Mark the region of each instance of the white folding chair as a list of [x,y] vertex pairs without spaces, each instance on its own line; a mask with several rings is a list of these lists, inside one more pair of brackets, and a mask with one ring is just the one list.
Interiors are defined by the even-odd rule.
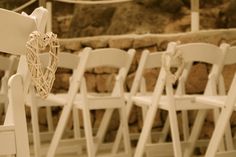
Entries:
[[[42,99],[41,97],[34,95],[29,99],[27,104],[26,105],[30,107],[31,111],[31,117],[33,134],[34,152],[34,156],[40,157],[41,156],[46,153],[45,149],[41,146],[41,142],[50,141],[52,136],[54,132],[53,119],[51,110],[49,107],[61,106],[62,107],[66,104],[66,100],[67,92],[65,93],[50,93],[46,99]],[[74,72],[78,66],[79,62],[79,55],[64,52],[60,52],[58,56],[58,68],[64,69],[71,70]],[[38,116],[38,109],[42,107],[46,107],[46,113],[48,126],[48,130],[43,132],[40,132]],[[40,58],[42,62],[42,66],[46,68],[49,60],[49,54],[45,53],[44,53],[40,55]],[[73,72],[72,75],[71,79],[73,79]],[[64,98],[65,100],[63,101],[60,100]]]
[[[221,108],[220,116],[218,117],[216,125],[205,155],[207,157],[224,156],[234,156],[236,155],[236,151],[233,149],[228,150],[223,152],[217,152],[219,148],[221,140],[222,141],[225,131],[226,131],[231,128],[228,127],[232,113],[236,108],[236,99],[235,95],[236,87],[236,75],[235,75],[231,84],[228,94],[225,97],[224,95],[218,96],[202,96],[196,97],[196,102],[207,105],[212,105],[210,106]],[[230,47],[228,46],[225,57],[224,61],[224,65],[234,64],[236,61],[236,47]],[[224,90],[224,85],[223,88]]]
[[0,56],[0,71],[2,71],[4,72],[4,76],[1,79],[0,97],[0,119],[2,119],[2,115],[4,111],[5,114],[6,112],[8,101],[8,88],[7,84],[8,80],[9,79],[11,75],[13,75],[17,68],[18,62],[18,60],[16,56],[13,55],[8,57],[6,56]]
[[[99,49],[91,50],[90,48],[86,48],[82,53],[80,61],[78,68],[77,79],[73,79],[69,89],[69,93],[67,99],[67,103],[64,107],[53,138],[52,142],[51,142],[47,156],[50,157],[54,156],[60,140],[67,121],[69,115],[73,108],[82,110],[83,119],[84,123],[85,134],[85,138],[87,149],[88,156],[91,157],[97,156],[97,152],[98,148],[102,143],[108,126],[109,125],[110,115],[112,115],[114,109],[118,109],[120,114],[120,125],[122,125],[122,129],[125,153],[120,155],[131,156],[131,149],[128,131],[128,125],[126,117],[125,107],[125,103],[123,89],[123,76],[126,76],[131,63],[134,56],[134,49],[127,52],[119,49],[109,48],[103,49]],[[112,93],[101,94],[96,94],[90,95],[87,91],[86,86],[86,82],[84,77],[84,73],[86,69],[97,68],[95,67],[105,66],[117,68],[119,69],[118,75],[116,77],[116,81]],[[99,109],[106,109],[103,119],[97,133],[94,138],[92,128],[90,117],[90,110],[96,110]],[[79,88],[80,93],[76,94]],[[115,156],[118,154],[109,154]],[[75,139],[78,141],[79,136]],[[108,110],[109,114],[105,114]]]
[[[210,44],[202,43],[193,43],[178,45],[175,43],[170,43],[166,51],[166,56],[170,56],[170,54],[179,56],[182,63],[183,70],[182,74],[179,78],[179,89],[175,91],[172,84],[171,79],[177,77],[170,75],[170,70],[171,64],[169,63],[168,66],[163,66],[160,71],[153,95],[149,96],[133,96],[131,99],[133,103],[138,104],[144,106],[148,106],[148,110],[144,121],[144,125],[138,142],[134,156],[137,157],[141,157],[146,149],[147,150],[154,150],[158,152],[158,147],[153,146],[146,144],[151,130],[152,125],[157,109],[160,109],[168,111],[174,153],[174,156],[178,157],[182,157],[182,151],[179,131],[177,119],[176,111],[190,110],[209,109],[213,108],[210,106],[202,105],[194,103],[194,96],[186,95],[184,91],[184,85],[191,66],[194,61],[199,62],[203,62],[211,64],[214,66],[221,66],[224,55],[219,47]],[[214,74],[210,76],[205,90],[205,94],[211,94],[214,88]],[[159,147],[163,153],[166,151],[167,147]],[[163,64],[170,61],[163,59]],[[162,96],[165,90],[166,96]],[[150,148],[148,149],[148,145]]]
[[[27,84],[24,79],[26,73],[25,68],[15,74],[11,77],[9,83],[9,103],[4,124],[0,126],[0,155],[14,155],[24,157],[30,157],[29,149],[27,129],[24,106],[25,101],[24,99],[26,95],[25,94],[27,88]],[[30,33],[38,28],[44,28],[39,18],[46,15],[47,11],[42,8],[37,8],[32,14],[31,16],[25,15],[21,15],[14,12],[3,9],[0,9],[0,20],[3,21],[0,26],[0,51],[3,52],[22,56],[20,57],[24,57],[26,50],[25,44],[28,39]]]
[[[130,116],[132,108],[134,105],[132,99],[132,97],[136,95],[141,96],[141,95],[145,96],[154,94],[150,91],[147,91],[146,86],[146,80],[144,76],[146,70],[155,69],[160,69],[162,65],[162,56],[164,52],[154,52],[150,53],[148,50],[144,50],[142,53],[137,70],[133,81],[132,86],[129,93],[126,93],[126,101],[127,119]],[[169,128],[169,122],[170,121],[166,120],[164,129],[160,132],[152,132],[153,135],[157,135],[160,136],[159,139],[160,141],[164,141],[166,138],[168,134]],[[142,114],[142,118],[145,119],[147,110],[148,110],[148,106],[143,106],[141,105]],[[130,134],[131,140],[138,140],[139,136],[140,135],[136,133],[132,133]],[[114,152],[118,151],[118,141],[116,141],[116,148],[114,145]],[[119,128],[118,133],[120,137],[121,133],[121,128]],[[174,65],[176,63],[173,63],[173,67]]]

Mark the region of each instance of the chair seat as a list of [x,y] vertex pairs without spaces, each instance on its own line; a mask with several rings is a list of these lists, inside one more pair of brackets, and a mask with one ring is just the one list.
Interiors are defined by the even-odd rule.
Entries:
[[[124,104],[124,99],[120,98],[122,97],[111,96],[106,93],[89,93],[88,97],[89,103],[90,104],[89,107],[91,109],[95,109],[114,108],[118,108],[122,105]],[[63,106],[66,104],[68,96],[67,93],[60,93],[56,94],[49,94],[47,98],[46,99],[42,99],[38,97],[37,96],[37,100],[39,108],[41,106]],[[81,108],[83,104],[82,103],[81,99],[81,95],[77,94],[74,102],[73,102],[77,108]],[[28,106],[31,103],[27,103]]]
[[[36,99],[38,107],[53,106],[63,106],[67,103],[66,102],[67,93],[60,93],[58,94],[49,94],[47,98],[45,99],[41,99],[40,97],[36,97],[37,101]],[[27,104],[25,105],[29,106],[32,105],[28,102],[30,102],[29,97],[27,97]]]
[[[91,94],[87,96],[87,104],[89,109],[103,109],[114,108],[118,108],[122,107],[125,103],[125,99],[121,97],[117,96],[113,96],[102,93],[101,94],[97,93],[91,93]],[[74,103],[76,108],[83,108],[83,104],[84,105],[82,102],[81,95],[77,95],[75,100]]]
[[8,125],[0,125],[0,133],[4,131],[14,131],[15,127],[15,126],[10,124]]
[[[208,105],[204,103],[197,102],[195,98],[197,96],[195,95],[186,95],[182,96],[174,96],[175,104],[176,105],[175,107],[177,111],[184,110],[192,110],[205,109],[209,109],[216,108],[216,106]],[[132,99],[133,102],[140,106],[140,105],[144,105],[148,106],[152,105],[152,96],[150,95],[146,95],[144,96],[134,96]],[[159,104],[159,108],[163,109],[164,110],[169,110],[169,105],[167,96],[161,96],[161,98]]]
[[224,103],[227,97],[225,96],[197,96],[195,99],[195,101],[200,103],[203,104],[215,106],[222,107],[226,106],[225,105]]

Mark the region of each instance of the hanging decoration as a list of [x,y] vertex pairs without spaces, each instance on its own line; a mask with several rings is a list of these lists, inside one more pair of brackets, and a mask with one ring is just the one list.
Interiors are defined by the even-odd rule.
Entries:
[[[35,86],[36,90],[36,94],[42,98],[46,98],[50,92],[52,88],[55,78],[55,73],[57,69],[58,61],[59,47],[59,43],[57,37],[57,35],[52,33],[53,32],[49,32],[45,34],[38,31],[35,31],[30,34],[28,42],[26,43],[27,51],[26,57],[27,59],[29,71],[30,71],[33,84]],[[43,66],[40,60],[40,53],[44,51],[48,51],[49,55],[49,61],[47,67]]]

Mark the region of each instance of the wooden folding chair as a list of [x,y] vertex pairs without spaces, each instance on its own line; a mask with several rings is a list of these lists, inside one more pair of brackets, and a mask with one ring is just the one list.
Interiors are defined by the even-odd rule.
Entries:
[[[50,141],[52,136],[54,132],[53,119],[51,110],[48,110],[48,107],[52,107],[59,106],[63,107],[66,103],[67,92],[63,93],[50,93],[46,99],[42,99],[41,97],[35,95],[35,94],[31,96],[30,100],[29,98],[26,105],[30,107],[31,109],[31,117],[33,134],[34,152],[34,156],[38,156],[39,157],[46,153],[46,151],[42,148],[41,143],[41,142]],[[79,57],[78,55],[64,52],[60,52],[58,56],[58,68],[61,68],[73,71],[71,79],[76,79],[72,77],[74,72],[78,66],[79,62]],[[48,126],[48,130],[43,132],[40,132],[38,116],[38,109],[42,107],[46,107],[46,113]],[[49,60],[49,54],[45,53],[44,53],[40,55],[40,58],[42,62],[42,66],[46,68]],[[63,100],[60,99],[65,99]]]
[[[52,142],[51,142],[47,156],[50,157],[54,156],[60,140],[67,121],[72,108],[74,108],[82,110],[83,116],[84,125],[85,133],[85,138],[87,149],[88,156],[91,157],[97,156],[96,154],[99,146],[103,141],[106,131],[110,117],[105,113],[98,132],[94,140],[90,116],[90,110],[105,109],[112,112],[115,109],[119,109],[120,117],[120,122],[122,126],[123,133],[123,137],[125,148],[125,155],[130,156],[131,152],[129,136],[128,131],[128,125],[126,117],[125,106],[125,102],[123,92],[123,76],[127,76],[126,75],[131,64],[132,59],[134,55],[134,49],[127,52],[122,50],[111,48],[91,50],[90,48],[86,48],[82,53],[76,77],[74,77],[78,79],[73,79],[69,89],[69,93],[67,99],[67,103],[64,107],[53,138]],[[116,82],[113,90],[110,95],[105,94],[105,95],[98,94],[89,96],[89,93],[87,93],[86,84],[84,76],[84,70],[99,67],[101,66],[105,66],[117,68],[120,70],[116,78]],[[80,93],[76,94],[79,88]],[[110,154],[115,156],[118,154]],[[80,139],[76,139],[77,141]]]
[[[161,69],[154,91],[153,95],[149,96],[140,96],[136,95],[131,98],[134,104],[138,104],[144,106],[148,106],[148,110],[144,121],[144,125],[138,142],[134,156],[137,157],[141,157],[145,150],[154,150],[158,152],[158,148],[153,145],[146,145],[147,141],[157,109],[165,110],[169,112],[169,116],[173,147],[175,157],[182,157],[182,150],[181,145],[178,125],[176,111],[191,110],[208,109],[212,109],[212,106],[201,105],[194,103],[194,96],[186,95],[184,91],[184,85],[188,75],[189,70],[191,66],[194,61],[200,62],[204,62],[210,64],[214,66],[221,66],[224,55],[219,47],[210,44],[202,43],[193,43],[178,45],[175,43],[170,43],[167,48],[165,56],[169,56],[169,57],[163,57],[168,59],[162,59],[164,65]],[[179,89],[175,91],[172,84],[171,80],[175,78],[170,72],[171,64],[165,65],[165,63],[171,61],[170,56],[175,56],[182,62],[182,74],[179,78]],[[210,76],[204,93],[212,94],[214,86],[213,78],[214,74]],[[165,145],[168,147],[160,147],[163,154],[169,146]],[[166,96],[162,96],[165,90]],[[213,70],[212,73],[217,71]],[[178,70],[180,75],[181,72]]]
[[0,119],[2,119],[2,116],[3,112],[6,113],[8,101],[8,88],[7,83],[11,75],[12,76],[16,71],[18,63],[18,61],[17,57],[12,55],[12,56],[9,57],[5,56],[0,56],[0,71],[3,71],[4,73],[3,77],[1,79],[0,97]]
[[[0,126],[0,155],[14,155],[24,157],[30,157],[29,149],[27,129],[24,106],[27,86],[27,84],[24,79],[26,74],[25,68],[15,74],[11,77],[9,83],[9,103],[4,124]],[[42,8],[37,8],[32,14],[31,16],[25,15],[21,15],[14,12],[3,9],[0,9],[0,18],[2,22],[0,26],[0,51],[6,53],[17,55],[24,57],[26,50],[25,44],[28,39],[30,33],[38,28],[43,28],[43,26],[39,19],[47,14],[46,10]]]
[[[137,70],[131,87],[130,92],[125,94],[126,102],[127,118],[129,118],[130,117],[131,111],[134,105],[132,99],[133,96],[137,95],[141,96],[142,95],[144,96],[151,95],[154,93],[151,91],[147,91],[146,83],[146,79],[144,76],[146,70],[156,69],[160,69],[162,65],[162,56],[164,52],[154,52],[150,53],[148,50],[144,50],[142,53]],[[160,132],[152,132],[153,135],[158,135],[160,141],[164,141],[166,138],[168,134],[169,128],[169,122],[170,121],[166,120],[164,129]],[[121,137],[121,128],[119,128],[118,133],[118,135],[116,143],[116,147],[114,147],[113,151],[116,152],[118,151],[119,141]],[[142,118],[145,119],[147,110],[148,110],[148,106],[142,106],[141,104]],[[130,134],[131,140],[138,140],[139,136],[140,135],[136,133],[132,133]],[[173,67],[174,65],[176,63],[173,63]]]
[[[235,93],[236,89],[236,75],[235,75],[232,82],[228,93],[226,96],[222,95],[216,96],[202,96],[196,97],[196,102],[207,105],[212,105],[210,106],[221,108],[220,116],[218,117],[216,125],[205,155],[207,157],[224,156],[234,156],[236,155],[236,151],[232,148],[226,151],[217,153],[217,152],[219,148],[221,140],[222,141],[224,134],[229,128],[230,117],[231,117],[233,111],[236,110],[236,105],[235,107],[236,101]],[[236,63],[236,47],[231,47],[227,46],[226,53],[224,61],[224,65],[227,65]],[[199,133],[195,133],[195,138],[196,138]],[[221,90],[224,89],[224,84],[221,88]],[[198,123],[202,123],[201,121],[197,121]],[[223,81],[219,83],[223,84]]]

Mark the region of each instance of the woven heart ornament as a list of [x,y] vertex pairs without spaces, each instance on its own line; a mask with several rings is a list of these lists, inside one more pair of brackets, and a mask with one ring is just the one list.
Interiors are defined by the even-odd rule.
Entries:
[[[184,69],[184,64],[182,56],[180,55],[181,53],[177,50],[176,49],[175,53],[168,52],[168,51],[163,54],[162,57],[162,64],[167,74],[168,80],[169,81],[173,84],[174,84],[181,75]],[[172,62],[176,62],[177,64],[177,69],[175,73],[172,73],[171,70],[171,66]]]
[[[51,90],[55,79],[55,73],[57,69],[58,61],[59,47],[59,43],[56,35],[51,32],[46,33],[46,34],[38,32],[39,31],[35,31],[30,34],[29,39],[26,44],[27,50],[26,57],[28,65],[29,70],[31,74],[31,78],[34,86],[35,86],[37,95],[44,99],[47,98],[47,97]],[[49,60],[48,64],[46,68],[43,67],[41,62],[40,59],[40,53],[44,51],[48,51],[49,55]]]

